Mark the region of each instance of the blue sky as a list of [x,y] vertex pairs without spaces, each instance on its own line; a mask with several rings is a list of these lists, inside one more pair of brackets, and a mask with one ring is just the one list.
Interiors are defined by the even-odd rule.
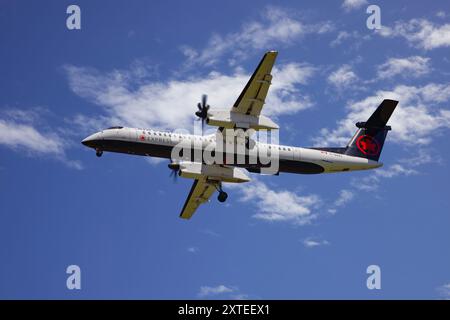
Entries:
[[[81,30],[66,29],[66,7],[73,2],[55,1],[44,2],[2,1],[0,15],[0,71],[0,262],[0,298],[168,298],[324,299],[367,298],[437,299],[450,297],[449,213],[448,181],[450,118],[450,7],[447,1],[380,1],[382,30],[368,30],[365,0],[327,2],[309,1],[197,1],[193,2],[141,1],[76,1],[81,9]],[[175,185],[169,177],[167,162],[109,153],[99,159],[79,142],[91,133],[112,125],[192,130],[196,105],[202,93],[207,93],[212,108],[230,108],[266,49],[280,51],[264,113],[280,123],[280,142],[300,146],[342,146],[350,138],[356,121],[364,121],[383,98],[399,99],[381,159],[385,166],[375,171],[312,176],[282,174],[276,177],[252,175],[253,183],[229,189],[229,200],[224,206],[213,199],[199,210],[190,222],[177,218],[193,181],[181,179]],[[83,289],[71,291],[66,288],[66,266],[73,264],[81,266]],[[382,290],[366,289],[366,267],[373,264],[381,266]]]

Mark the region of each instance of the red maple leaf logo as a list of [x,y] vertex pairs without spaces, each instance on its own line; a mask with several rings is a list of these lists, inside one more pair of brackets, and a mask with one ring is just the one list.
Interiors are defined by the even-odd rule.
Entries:
[[374,137],[367,135],[362,135],[357,139],[356,144],[356,145],[361,152],[367,155],[376,155],[380,152],[380,148],[379,144],[375,139]]

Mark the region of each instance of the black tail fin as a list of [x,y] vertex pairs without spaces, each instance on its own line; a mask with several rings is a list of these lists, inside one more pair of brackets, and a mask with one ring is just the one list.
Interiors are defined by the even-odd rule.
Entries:
[[365,158],[372,160],[378,161],[388,131],[392,128],[386,125],[389,119],[398,103],[398,101],[385,99],[366,122],[359,122],[355,124],[359,128],[346,147],[345,154]]

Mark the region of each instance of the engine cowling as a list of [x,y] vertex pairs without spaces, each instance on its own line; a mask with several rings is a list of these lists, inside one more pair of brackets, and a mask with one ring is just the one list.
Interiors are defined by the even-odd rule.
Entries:
[[200,163],[190,162],[181,162],[180,165],[180,176],[185,178],[198,179],[206,176],[211,179],[226,182],[231,182],[238,183],[247,182],[251,180],[241,169],[233,167],[225,167],[217,165],[209,165]]
[[270,130],[279,129],[279,126],[277,124],[267,117],[262,115],[257,116],[249,115],[231,111],[215,110],[217,111],[209,111],[207,116],[206,121],[208,125],[221,127],[228,128],[238,128],[260,130]]

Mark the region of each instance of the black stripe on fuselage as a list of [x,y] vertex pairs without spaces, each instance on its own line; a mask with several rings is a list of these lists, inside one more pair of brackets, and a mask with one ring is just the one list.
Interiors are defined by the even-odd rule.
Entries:
[[[165,158],[170,159],[173,147],[171,146],[130,141],[110,140],[104,139],[106,140],[96,140],[90,141],[86,145],[92,148],[104,151],[146,156]],[[318,174],[324,172],[324,168],[321,166],[313,163],[293,160],[280,159],[279,164],[279,172],[306,174]],[[260,163],[258,164],[229,164],[233,166],[246,168],[249,167],[251,172],[256,172],[265,166]],[[191,152],[193,158],[196,152]],[[191,161],[195,161],[194,157]]]

